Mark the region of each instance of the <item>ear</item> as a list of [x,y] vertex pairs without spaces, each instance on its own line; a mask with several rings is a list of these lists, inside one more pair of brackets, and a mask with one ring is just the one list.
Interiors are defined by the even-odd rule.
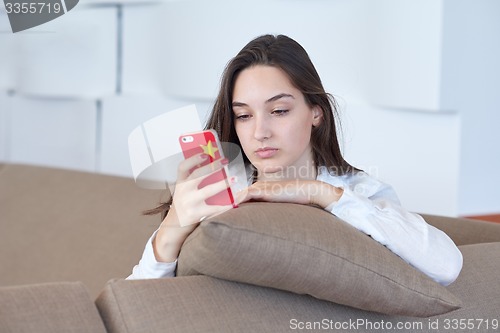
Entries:
[[320,106],[316,105],[312,108],[312,117],[313,115],[312,123],[313,127],[316,127],[321,124],[321,123],[323,119],[323,112]]

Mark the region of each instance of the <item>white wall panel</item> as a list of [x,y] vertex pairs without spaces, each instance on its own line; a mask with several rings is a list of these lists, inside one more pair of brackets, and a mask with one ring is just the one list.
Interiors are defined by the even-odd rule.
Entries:
[[0,91],[0,162],[8,160],[9,154],[9,147],[10,129],[8,125],[10,117],[10,105],[11,99],[6,92]]
[[461,145],[459,201],[460,215],[499,214],[500,207],[500,82],[500,1],[492,0],[450,0],[445,2],[445,16],[443,52],[443,100],[446,105],[458,109],[463,118],[463,126]]
[[182,1],[180,0],[83,0],[85,1],[81,1],[86,5],[108,6],[109,5],[141,5],[154,3],[172,1]]
[[17,54],[16,88],[23,95],[62,97],[88,97],[92,98],[109,95],[115,92],[116,82],[116,8],[112,7],[92,8],[80,4],[71,11],[55,20],[21,33],[16,34]]
[[453,216],[458,214],[457,210],[460,149],[460,118],[459,114],[409,112],[376,108],[366,105],[346,104],[343,111],[344,141],[344,151],[347,159],[353,164],[393,186],[401,199],[403,206],[412,211]]
[[14,63],[15,59],[14,46],[14,38],[7,15],[3,10],[3,6],[0,5],[0,27],[0,90],[7,90],[12,88],[14,84],[13,73]]
[[161,86],[162,75],[161,68],[165,60],[162,55],[170,48],[164,36],[162,26],[165,20],[159,4],[153,4],[149,3],[141,6],[123,6],[123,57],[122,90],[125,94],[130,93],[135,94],[158,95],[162,95]]
[[210,2],[198,1],[173,2],[165,5],[162,41],[170,47],[164,55],[164,88],[167,94],[212,98],[216,93],[221,73],[226,63],[252,38],[265,33],[283,33],[299,41],[309,53],[323,80],[326,89],[338,96],[388,107],[433,111],[440,110],[440,97],[442,1],[429,0],[417,1],[410,0],[298,1],[269,0],[256,2],[219,0]]
[[164,6],[161,43],[168,45],[169,49],[163,56],[163,65],[164,91],[169,95],[193,97],[211,99],[216,95],[220,77],[227,62],[248,42],[256,36],[268,33],[289,35],[304,46],[317,66],[327,88],[336,94],[345,95],[358,94],[359,82],[363,74],[359,65],[361,58],[365,56],[365,47],[362,38],[369,27],[365,24],[366,11],[362,1],[285,1],[281,0],[238,1],[219,0],[215,1],[185,1],[168,3]]
[[440,100],[442,27],[443,21],[442,0],[379,0],[365,2],[370,14],[366,19],[369,27],[363,41],[367,47],[363,60],[363,66],[366,72],[363,82],[366,101],[375,105],[400,109],[407,109],[431,111],[439,111],[441,107]]
[[128,137],[130,133],[144,122],[154,117],[186,105],[196,104],[200,119],[204,123],[206,112],[209,107],[208,103],[197,103],[187,100],[181,100],[167,99],[160,96],[121,96],[108,98],[103,101],[102,140],[100,162],[100,171],[103,173],[120,175],[128,177],[132,177],[132,173],[129,155],[128,144]]
[[12,101],[12,109],[10,127],[11,134],[10,143],[10,158],[11,162],[42,165],[89,171],[93,171],[95,167],[95,135],[96,117],[94,101],[82,101],[47,99],[34,99],[19,97],[14,97]]

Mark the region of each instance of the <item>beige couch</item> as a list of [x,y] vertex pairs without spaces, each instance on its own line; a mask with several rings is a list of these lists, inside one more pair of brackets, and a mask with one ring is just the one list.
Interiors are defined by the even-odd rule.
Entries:
[[497,332],[500,314],[500,224],[424,215],[426,220],[448,233],[460,247],[464,257],[464,267],[458,280],[445,289],[462,301],[461,309],[426,318],[382,314],[362,310],[309,296],[278,289],[225,280],[204,275],[182,276],[172,279],[123,281],[140,257],[146,240],[159,224],[158,217],[141,217],[141,211],[151,207],[160,199],[161,192],[139,189],[131,179],[22,165],[0,165],[0,332],[261,332],[310,331],[320,330],[369,332],[374,331],[415,332],[459,331],[468,332]]

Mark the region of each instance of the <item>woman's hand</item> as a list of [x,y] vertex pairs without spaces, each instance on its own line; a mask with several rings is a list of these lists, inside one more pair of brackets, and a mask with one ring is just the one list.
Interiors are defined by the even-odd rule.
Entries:
[[214,195],[228,188],[227,182],[223,180],[199,188],[201,182],[212,173],[217,172],[229,161],[225,160],[218,160],[207,165],[201,166],[209,157],[205,154],[198,154],[186,159],[179,164],[177,181],[173,198],[173,203],[168,213],[160,227],[153,242],[153,247],[156,259],[161,262],[172,262],[176,260],[181,247],[185,240],[194,230],[202,220],[208,217],[230,209],[234,206],[230,205],[219,206],[217,205],[209,205],[204,201]]
[[294,179],[296,180],[276,181],[258,181],[250,186],[247,190],[247,194],[243,201],[255,200],[256,201],[283,202],[295,203],[302,204],[317,205],[323,208],[327,207],[331,203],[339,200],[343,193],[343,189],[335,187],[329,184],[315,180],[304,180]]
[[200,220],[232,208],[232,204],[224,205],[210,205],[205,202],[207,199],[228,188],[228,182],[224,179],[202,187],[201,183],[208,177],[215,173],[221,172],[221,169],[229,163],[227,159],[218,160],[203,166],[199,166],[204,163],[209,156],[205,154],[197,154],[185,160],[179,164],[177,181],[173,198],[173,204],[176,209],[178,222],[180,226],[184,226],[200,222]]

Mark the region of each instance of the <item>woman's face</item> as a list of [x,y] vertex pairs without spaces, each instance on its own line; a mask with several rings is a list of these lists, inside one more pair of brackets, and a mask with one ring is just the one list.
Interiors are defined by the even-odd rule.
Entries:
[[302,93],[296,88],[292,84],[286,73],[277,67],[258,65],[243,70],[238,76],[235,83],[232,103],[235,121],[235,128],[244,152],[250,161],[258,170],[260,180],[267,179],[299,178],[314,179],[316,175],[310,143],[312,127],[318,125],[323,117],[320,107],[309,107],[306,102]]

